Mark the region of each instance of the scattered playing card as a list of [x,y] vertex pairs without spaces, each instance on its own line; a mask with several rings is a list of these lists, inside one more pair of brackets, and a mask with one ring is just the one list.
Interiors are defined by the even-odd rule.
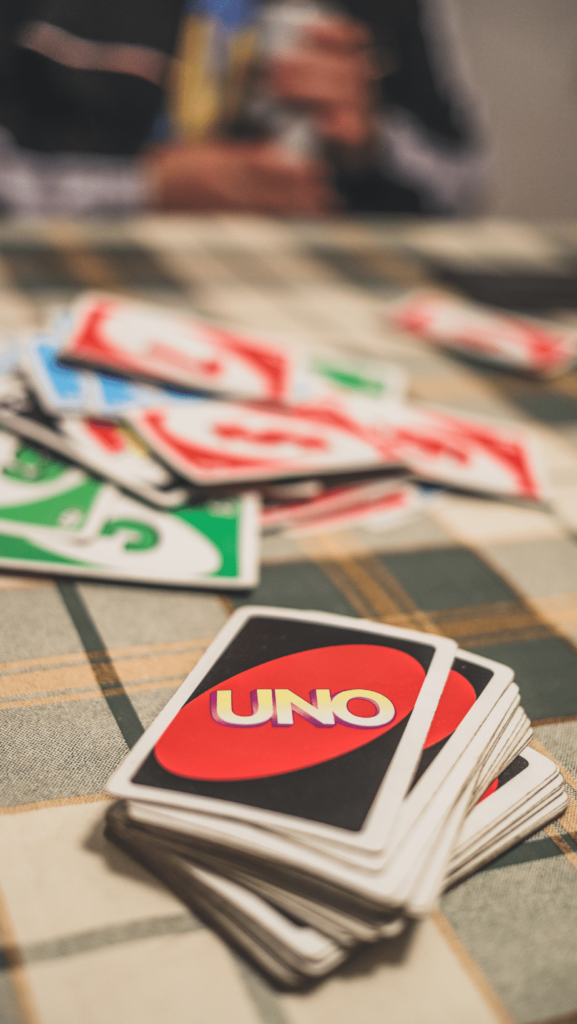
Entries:
[[[319,349],[312,352],[278,339],[266,338],[206,321],[190,313],[179,313],[110,295],[87,293],[73,305],[71,322],[60,349],[62,359],[114,373],[232,398],[294,404],[319,400],[332,393],[347,392],[380,402],[403,397],[406,386],[406,375],[400,367],[365,359],[349,358]],[[46,374],[37,358],[32,372],[45,380]]]
[[387,408],[382,417],[394,434],[391,448],[399,460],[419,478],[464,490],[539,501],[546,497],[547,489],[539,450],[534,437],[521,427],[455,415],[448,411],[441,411],[411,404],[404,405],[398,404]]
[[57,421],[60,433],[69,447],[69,457],[144,500],[163,508],[177,508],[190,502],[190,489],[186,487],[164,466],[157,461],[130,429],[109,421],[83,418],[63,417]]
[[521,427],[476,419],[411,404],[392,402],[375,407],[357,399],[330,400],[284,410],[261,406],[198,399],[172,407],[133,410],[124,417],[154,453],[176,473],[198,485],[261,481],[405,467],[421,479],[460,489],[538,501],[546,496],[546,487],[539,451],[534,437]]
[[387,306],[384,311],[388,322],[399,328],[476,360],[518,371],[546,377],[558,375],[573,367],[577,359],[577,331],[557,322],[536,319],[471,302],[447,293],[418,290]]
[[182,401],[184,394],[166,387],[159,387],[134,382],[124,377],[102,373],[64,364],[57,358],[64,339],[70,330],[71,320],[69,314],[63,314],[49,333],[37,335],[21,345],[20,366],[33,389],[43,410],[51,416],[71,415],[113,419],[129,409]]
[[157,456],[182,477],[198,485],[236,483],[333,474],[351,471],[398,466],[398,459],[387,451],[387,438],[370,436],[364,427],[326,408],[308,406],[290,410],[207,400],[195,400],[176,407],[134,410],[124,417]]
[[182,387],[249,399],[284,401],[288,398],[292,384],[294,362],[281,345],[276,345],[206,322],[191,314],[183,314],[111,295],[88,293],[79,298],[72,308],[72,326],[61,350],[62,357],[114,373],[126,374],[138,378],[175,384]]
[[19,411],[0,408],[0,425],[18,435],[40,445],[104,478],[147,502],[161,508],[177,508],[190,502],[190,488],[186,486],[154,458],[139,439],[127,428],[116,422],[67,416],[55,417],[40,414],[35,408]]
[[249,493],[224,500],[186,506],[174,512],[164,512],[138,502],[76,468],[4,433],[0,434],[0,567],[27,571],[216,589],[247,589],[258,581],[258,499]]
[[354,359],[338,354],[316,350],[312,352],[304,352],[296,362],[293,383],[289,398],[290,404],[298,406],[304,404],[316,403],[340,397],[357,398],[368,405],[376,408],[384,402],[400,401],[405,398],[407,383],[406,374],[400,366],[383,362]]
[[267,506],[261,512],[261,524],[265,531],[282,530],[290,534],[301,535],[327,532],[358,525],[374,530],[382,530],[400,525],[427,507],[433,496],[430,490],[407,483],[401,484],[398,479],[390,480],[386,479],[325,489],[322,493],[308,500]]
[[[89,477],[79,468],[52,458],[47,452],[25,443],[13,435],[0,431],[0,516],[2,532],[15,537],[22,531],[39,528],[47,530],[54,535],[60,532],[74,543],[84,543],[98,534],[107,516],[110,505],[110,490],[102,486],[101,482]],[[19,545],[16,540],[13,545],[15,557]]]

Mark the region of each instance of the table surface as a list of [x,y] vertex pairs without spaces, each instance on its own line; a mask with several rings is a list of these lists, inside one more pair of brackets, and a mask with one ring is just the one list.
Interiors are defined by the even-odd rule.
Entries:
[[[528,423],[541,439],[553,487],[548,509],[447,493],[418,520],[389,532],[349,531],[295,541],[274,537],[264,540],[262,583],[247,599],[185,591],[0,575],[2,659],[0,671],[2,809],[0,815],[0,1015],[1,1024],[280,1024],[483,1024],[496,1021],[577,1022],[577,493],[577,373],[546,384],[472,366],[406,339],[386,337],[379,325],[379,305],[401,286],[425,281],[432,262],[480,273],[571,274],[577,264],[577,228],[571,225],[540,227],[486,220],[463,223],[342,219],[313,224],[230,217],[150,218],[121,221],[0,223],[0,332],[5,335],[38,324],[48,308],[71,298],[81,287],[113,288],[262,330],[392,358],[408,369],[413,397],[457,409]],[[246,602],[344,613],[447,634],[469,649],[513,665],[525,707],[535,726],[535,744],[562,765],[570,806],[563,818],[445,895],[439,912],[404,938],[365,949],[332,977],[306,993],[279,994],[157,882],[102,837],[106,781],[129,747],[165,704],[233,609]]]

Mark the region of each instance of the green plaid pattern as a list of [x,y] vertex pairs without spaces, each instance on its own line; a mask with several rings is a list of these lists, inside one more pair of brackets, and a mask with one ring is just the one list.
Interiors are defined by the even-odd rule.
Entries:
[[[542,440],[552,481],[551,506],[545,509],[445,492],[421,519],[377,534],[355,529],[297,540],[275,535],[264,539],[262,583],[247,597],[0,575],[0,610],[4,648],[0,669],[1,803],[0,816],[0,1024],[211,1024],[231,1019],[237,1024],[414,1024],[489,1024],[496,1021],[549,1024],[577,1023],[577,544],[577,373],[545,384],[474,367],[413,341],[383,334],[378,307],[401,286],[424,282],[431,262],[500,273],[522,269],[550,275],[570,267],[577,253],[577,229],[537,229],[494,221],[449,224],[345,219],[316,224],[229,217],[149,218],[118,222],[0,224],[0,328],[6,335],[31,328],[54,306],[86,287],[120,290],[175,306],[192,303],[200,312],[252,328],[378,355],[406,365],[414,398],[525,422]],[[363,950],[335,975],[304,993],[279,994],[154,879],[102,837],[106,780],[195,663],[233,608],[243,602],[320,609],[454,636],[462,646],[513,665],[525,708],[535,724],[536,746],[560,763],[570,803],[563,818],[449,892],[434,917],[397,940]]]

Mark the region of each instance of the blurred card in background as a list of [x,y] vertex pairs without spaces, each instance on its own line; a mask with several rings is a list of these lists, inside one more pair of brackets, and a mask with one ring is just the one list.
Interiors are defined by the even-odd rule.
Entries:
[[71,309],[71,325],[61,344],[60,356],[65,360],[117,374],[231,398],[266,401],[284,404],[315,399],[336,389],[350,389],[374,398],[400,397],[404,389],[404,373],[400,368],[374,362],[364,373],[362,361],[308,352],[281,339],[274,339],[208,322],[192,314],[181,313],[113,296],[88,293],[80,298]]
[[252,588],[258,581],[259,504],[256,495],[246,494],[219,501],[186,506],[172,513],[153,509],[31,445],[24,444],[4,432],[0,435],[2,463],[0,470],[0,567],[27,571],[173,585],[228,589]]
[[418,290],[385,307],[385,317],[391,324],[432,343],[473,359],[520,372],[546,377],[559,375],[571,369],[577,359],[577,330],[552,321],[539,320],[470,302],[456,296],[440,292]]
[[69,414],[107,418],[114,418],[127,409],[158,404],[169,404],[185,397],[182,392],[134,382],[126,378],[66,365],[58,361],[57,357],[63,341],[70,327],[70,315],[63,314],[48,334],[35,336],[21,345],[20,367],[34,390],[41,406],[47,414],[57,416]]
[[268,532],[281,531],[302,535],[325,532],[360,525],[369,530],[380,530],[395,527],[409,520],[431,502],[434,496],[431,490],[408,483],[402,483],[397,479],[385,479],[344,486],[328,487],[316,497],[301,501],[272,504],[264,507],[260,517],[263,530]]

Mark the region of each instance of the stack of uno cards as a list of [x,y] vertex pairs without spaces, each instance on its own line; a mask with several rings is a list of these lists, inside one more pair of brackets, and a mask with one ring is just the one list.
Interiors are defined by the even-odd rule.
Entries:
[[[400,524],[426,507],[439,485],[507,498],[541,501],[547,492],[534,440],[519,426],[470,419],[405,401],[406,374],[397,366],[326,350],[313,350],[212,323],[197,317],[111,295],[88,292],[55,319],[50,329],[11,351],[0,367],[0,428],[21,439],[22,456],[12,451],[0,468],[0,507],[11,506],[12,540],[5,539],[0,566],[191,586],[251,587],[258,581],[258,537],[261,529],[308,533],[352,527],[381,530]],[[91,520],[99,525],[91,535],[69,527],[82,514],[67,505],[57,523],[16,516],[9,479],[12,459],[75,467],[113,510]],[[195,537],[194,558],[184,567],[168,553],[177,549],[176,537],[186,520],[189,540]],[[38,505],[39,481],[31,476],[25,507]],[[28,533],[37,528],[51,527],[41,543]]]
[[337,615],[254,607],[238,610],[108,784],[110,793],[122,799],[107,814],[107,834],[164,880],[169,887],[280,983],[293,987],[329,972],[359,944],[400,934],[408,922],[429,912],[444,888],[558,815],[567,803],[557,766],[528,747],[532,735],[510,667],[461,650],[451,639]]

